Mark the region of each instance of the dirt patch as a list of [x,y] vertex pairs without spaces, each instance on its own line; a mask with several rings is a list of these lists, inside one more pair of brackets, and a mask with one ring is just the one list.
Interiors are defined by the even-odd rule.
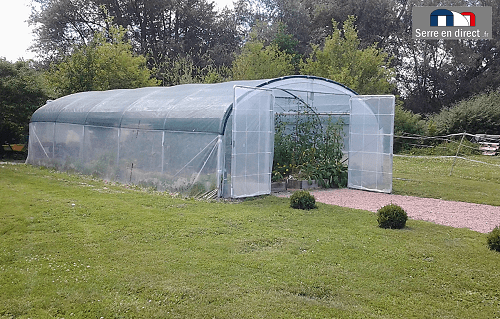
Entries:
[[[345,207],[366,210],[375,212],[381,207],[391,203],[401,206],[407,213],[410,219],[429,221],[438,224],[460,228],[468,228],[475,231],[483,233],[487,233],[500,224],[500,206],[495,206],[443,200],[372,192],[350,189],[336,189],[332,190],[320,190],[311,192],[315,197],[317,202]],[[287,196],[284,193],[280,196]]]

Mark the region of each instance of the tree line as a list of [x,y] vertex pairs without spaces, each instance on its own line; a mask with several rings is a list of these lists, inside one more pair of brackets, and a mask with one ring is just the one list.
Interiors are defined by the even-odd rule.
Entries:
[[[154,85],[170,86],[185,83],[205,82],[209,83],[240,79],[268,78],[294,74],[311,74],[336,80],[363,94],[378,94],[391,93],[398,96],[404,110],[426,116],[438,113],[444,108],[480,93],[496,90],[500,87],[499,26],[498,19],[493,19],[493,40],[412,40],[411,35],[411,15],[413,6],[492,6],[494,17],[500,16],[500,5],[494,0],[248,0],[236,0],[233,8],[217,11],[214,4],[208,0],[32,0],[36,5],[29,20],[35,27],[35,41],[32,48],[39,56],[36,62],[21,62],[37,79],[44,97],[53,98],[79,91]],[[3,115],[2,126],[9,121]],[[1,65],[10,68],[7,64],[4,60]]]

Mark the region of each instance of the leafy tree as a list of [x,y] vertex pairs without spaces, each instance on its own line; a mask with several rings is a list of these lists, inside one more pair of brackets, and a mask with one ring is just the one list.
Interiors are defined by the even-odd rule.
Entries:
[[311,57],[307,58],[301,69],[302,74],[306,74],[319,76],[331,79],[347,86],[361,94],[379,94],[390,93],[394,86],[389,82],[393,75],[393,71],[389,66],[388,55],[377,48],[375,44],[365,49],[361,49],[357,31],[354,25],[355,18],[351,16],[344,22],[342,30],[335,27],[336,23],[333,20],[334,30],[333,34],[327,37],[322,49],[317,45],[313,45],[313,53]]
[[184,55],[179,55],[170,59],[169,57],[161,58],[157,63],[156,61],[153,75],[160,81],[160,85],[165,86],[193,83],[200,83],[200,68],[195,65],[193,59],[190,55],[182,56]]
[[102,4],[93,0],[32,0],[38,4],[38,10],[33,8],[29,21],[34,26],[35,42],[33,48],[43,58],[52,61],[71,53],[72,49],[77,45],[84,45],[90,42],[95,34],[105,28],[106,13],[103,10]]
[[134,56],[132,52],[132,48],[130,43],[124,40],[125,30],[119,27],[111,26],[109,32],[110,42],[107,41],[104,32],[97,33],[92,41],[87,45],[79,46],[75,48],[74,52],[61,63],[52,66],[46,77],[56,96],[61,96],[73,93],[86,91],[116,89],[121,88],[134,88],[157,85],[157,80],[151,78],[151,73],[146,67],[146,59],[142,56]]
[[231,68],[225,66],[217,67],[217,68],[210,66],[208,66],[205,70],[205,75],[203,81],[203,83],[219,83],[229,81],[232,79],[232,72]]
[[312,43],[319,44],[323,42],[327,35],[333,33],[331,20],[340,21],[345,21],[351,16],[355,16],[361,48],[371,47],[376,42],[378,48],[385,48],[389,40],[401,31],[406,26],[412,26],[400,20],[402,3],[408,2],[409,0],[332,0],[328,1],[316,0],[309,0],[311,9],[311,13],[310,17],[311,23],[310,27],[311,33],[310,40]]
[[248,41],[243,48],[241,55],[237,56],[232,66],[233,76],[234,80],[247,80],[273,78],[289,75],[294,73],[294,67],[292,63],[293,55],[280,51],[277,44],[272,44],[265,46],[261,41]]
[[350,15],[356,16],[361,48],[369,47],[374,43],[378,43],[378,48],[385,47],[388,39],[401,32],[400,28],[404,25],[399,23],[398,10],[401,6],[401,0],[331,0],[327,1],[321,0],[238,0],[236,8],[240,8],[240,13],[245,19],[247,30],[255,26],[257,19],[273,27],[281,24],[286,25],[286,32],[293,35],[298,42],[296,48],[299,54],[306,55],[310,52],[310,44],[321,44],[332,31],[332,20],[339,21],[346,21]]
[[257,39],[263,41],[266,45],[276,40],[276,34],[282,30],[287,34],[293,34],[294,41],[298,41],[293,47],[299,54],[303,55],[307,50],[309,46],[311,30],[310,26],[310,12],[316,9],[312,7],[311,0],[238,0],[235,4],[235,13],[243,23],[241,28],[248,33],[255,31],[258,35]]
[[45,103],[48,97],[42,81],[40,73],[30,66],[30,63],[26,61],[19,61],[12,64],[4,59],[0,59],[0,142],[17,143],[24,143],[28,134],[29,121],[32,114],[36,109]]
[[[328,77],[335,72],[335,80],[355,88],[358,92],[391,92],[391,86],[384,82],[383,89],[366,87],[381,68],[396,85],[396,93],[402,97],[406,109],[422,114],[438,113],[442,108],[479,93],[494,90],[500,86],[500,22],[493,18],[493,40],[456,40],[452,41],[414,40],[411,36],[412,8],[417,5],[433,6],[442,5],[442,0],[235,0],[233,10],[216,11],[211,0],[32,0],[39,4],[29,20],[36,26],[34,49],[47,63],[60,60],[74,52],[74,47],[92,44],[95,34],[109,29],[106,19],[109,13],[117,24],[125,28],[134,52],[147,57],[147,65],[161,81],[162,86],[195,81],[220,81],[229,77],[216,73],[233,65],[234,58],[243,51],[242,41],[251,31],[259,35],[251,41],[261,41],[265,52],[270,44],[278,45],[278,50],[293,55],[292,64],[296,64],[303,56],[311,56],[312,61],[317,61],[329,43],[336,37],[347,43],[347,37],[332,21],[349,21],[349,15],[356,16],[356,36],[358,44],[350,49],[373,53],[366,56],[359,53],[337,57],[345,69],[338,65],[321,68],[311,64],[306,72]],[[496,0],[446,0],[444,4],[452,6],[492,6],[494,17],[500,16],[500,2]],[[385,55],[380,49],[388,54],[379,68],[372,69],[374,73],[361,75],[355,71],[371,69],[366,65],[376,64],[381,55]]]
[[298,53],[297,47],[299,42],[293,35],[286,33],[286,25],[280,24],[278,31],[275,37],[272,42],[272,43],[277,45],[279,50],[292,56],[292,63],[297,70],[299,69],[300,63],[302,60],[302,55]]
[[[416,5],[435,6],[443,4],[436,0],[409,0],[407,1],[398,1],[393,10],[398,12],[399,19],[393,21],[399,25],[399,31],[392,34],[391,39],[386,45],[387,49],[391,54],[396,71],[396,80],[399,92],[404,99],[405,107],[416,113],[427,114],[438,114],[440,110],[479,93],[496,89],[500,84],[500,57],[498,53],[500,42],[500,23],[493,18],[493,39],[486,40],[413,40],[411,32],[412,7]],[[480,5],[493,7],[493,17],[500,15],[500,2],[493,0],[472,1],[464,0],[447,0],[446,4],[452,6],[471,6]]]
[[[230,66],[235,52],[241,41],[238,18],[229,10],[216,11],[213,2],[204,0],[32,0],[40,4],[30,17],[30,21],[35,27],[35,42],[33,49],[46,61],[59,61],[74,51],[75,46],[89,45],[94,39],[94,34],[108,30],[107,16],[113,16],[116,24],[125,28],[134,52],[148,57],[147,63],[150,69],[162,68],[162,63],[171,64],[175,60],[186,58],[191,59],[196,70],[205,68],[208,64],[217,67],[224,65]],[[193,74],[193,79],[199,75]],[[175,83],[164,83],[170,85]]]
[[[293,35],[299,42],[296,48],[304,57],[310,53],[307,48],[311,42],[322,47],[326,39],[333,31],[331,21],[346,21],[350,15],[356,16],[356,29],[358,33],[359,49],[372,48],[376,42],[376,48],[384,50],[390,58],[390,65],[395,72],[393,77],[397,92],[404,100],[405,108],[421,114],[432,114],[452,104],[481,92],[493,90],[500,86],[500,56],[499,52],[500,38],[500,23],[493,18],[493,39],[485,40],[457,40],[451,41],[417,40],[412,39],[412,7],[417,6],[436,6],[443,5],[443,1],[433,0],[332,0],[328,1],[318,0],[239,0],[239,3],[248,3],[247,8],[256,8],[253,13],[254,19],[249,15],[246,21],[255,21],[258,17],[265,25],[274,26],[281,22],[287,26],[287,32]],[[500,16],[500,2],[496,0],[471,1],[467,0],[447,0],[444,4],[451,6],[492,6],[494,16]]]

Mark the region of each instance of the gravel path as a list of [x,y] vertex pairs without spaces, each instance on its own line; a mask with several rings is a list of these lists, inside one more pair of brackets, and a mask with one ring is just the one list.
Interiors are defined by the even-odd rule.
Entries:
[[438,224],[460,228],[468,228],[477,232],[486,233],[490,232],[495,226],[500,225],[500,206],[495,206],[442,200],[380,193],[350,189],[346,189],[323,190],[312,191],[311,194],[313,194],[318,202],[346,207],[371,211],[375,212],[381,207],[391,203],[399,205],[407,212],[408,216],[412,219],[428,221]]

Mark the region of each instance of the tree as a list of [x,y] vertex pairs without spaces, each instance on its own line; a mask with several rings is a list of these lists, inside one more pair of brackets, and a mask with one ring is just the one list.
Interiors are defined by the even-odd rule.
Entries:
[[[126,36],[130,40],[134,52],[146,56],[148,67],[162,72],[163,63],[171,64],[175,60],[188,57],[193,62],[194,70],[203,69],[208,65],[218,67],[223,65],[230,66],[235,52],[241,42],[238,19],[231,10],[216,11],[213,2],[205,0],[32,0],[40,4],[39,9],[34,11],[29,21],[36,26],[34,49],[44,61],[60,61],[73,52],[75,46],[89,45],[97,32],[105,32],[108,28],[107,16],[113,16],[115,23],[127,30]],[[193,79],[199,74],[192,74]],[[170,85],[175,83],[164,83],[164,85]]]
[[[499,45],[500,23],[493,18],[493,39],[486,40],[415,40],[411,38],[412,31],[411,27],[412,7],[416,5],[433,6],[439,5],[443,3],[435,0],[418,1],[414,0],[391,0],[395,2],[394,11],[399,12],[395,24],[399,25],[399,32],[394,32],[386,45],[387,49],[391,54],[396,71],[396,80],[399,92],[404,101],[406,108],[414,112],[428,115],[437,113],[442,109],[448,107],[461,100],[466,99],[476,94],[498,88],[500,84],[500,62]],[[490,0],[473,1],[465,0],[448,0],[446,5],[453,6],[492,6],[494,17],[500,15],[500,5],[498,1]]]
[[157,85],[157,80],[151,78],[151,72],[147,69],[145,57],[133,55],[131,44],[124,40],[125,30],[119,27],[111,26],[109,29],[109,34],[110,42],[106,41],[106,37],[104,32],[97,33],[88,45],[81,45],[75,48],[73,53],[65,59],[62,63],[53,65],[51,69],[46,76],[48,82],[56,97],[84,91],[103,90],[125,88],[134,88]]
[[88,44],[92,39],[95,33],[104,30],[105,26],[106,14],[98,2],[91,0],[32,0],[38,4],[38,10],[33,9],[29,22],[35,26],[34,32],[35,38],[33,49],[44,59],[51,61],[57,60],[70,53],[75,46]]
[[297,71],[299,70],[300,64],[302,60],[302,55],[298,53],[297,47],[299,42],[293,35],[286,33],[286,25],[280,23],[279,28],[278,26],[278,31],[273,40],[272,43],[277,45],[279,50],[292,56],[292,63]]
[[263,21],[272,28],[280,24],[286,25],[286,32],[293,35],[298,42],[296,48],[299,54],[304,55],[310,53],[310,43],[322,44],[327,36],[332,33],[332,20],[339,21],[346,21],[350,15],[356,16],[361,48],[365,48],[377,42],[379,49],[385,46],[387,41],[397,33],[400,26],[397,22],[397,15],[401,0],[330,0],[326,1],[322,0],[238,0],[237,5],[238,11],[245,19],[245,26],[248,30],[254,26],[256,20]]
[[[336,80],[350,86],[363,87],[359,92],[390,92],[390,87],[366,90],[368,82],[362,82],[384,69],[391,83],[396,83],[395,91],[404,101],[404,107],[416,113],[431,114],[458,101],[500,87],[500,22],[493,18],[493,40],[412,40],[412,7],[417,6],[492,6],[494,18],[500,15],[500,1],[494,0],[356,0],[236,0],[234,9],[216,12],[212,0],[32,0],[40,4],[29,19],[36,27],[36,39],[34,47],[44,61],[60,61],[77,47],[90,44],[95,33],[105,31],[109,28],[105,17],[113,15],[117,24],[125,28],[134,52],[147,57],[147,65],[161,81],[161,85],[172,85],[194,81],[219,81],[228,77],[214,74],[214,70],[225,70],[244,49],[243,41],[252,31],[258,35],[252,41],[261,41],[264,52],[270,44],[277,44],[279,51],[294,55],[293,64],[305,56],[310,56],[313,62],[318,60],[328,41],[338,38],[348,44],[346,36],[332,21],[349,21],[349,15],[356,16],[356,45],[351,48],[365,53],[356,53],[356,64],[365,63],[363,67],[332,67],[332,71],[315,69],[310,64],[307,73],[317,71],[319,75],[330,77],[329,73],[335,73]],[[367,64],[378,64],[382,67],[372,69],[374,74],[357,74],[353,70],[370,69]],[[345,58],[339,57],[338,62],[354,64],[353,55],[346,54]],[[380,65],[380,56],[387,57]]]
[[48,97],[43,85],[40,73],[30,66],[30,63],[26,61],[19,61],[12,64],[4,59],[0,59],[0,142],[17,143],[24,143],[28,135],[29,121],[32,114],[36,109],[45,103]]
[[315,44],[319,44],[323,42],[327,35],[332,34],[332,20],[339,21],[345,21],[351,16],[356,16],[356,22],[361,48],[371,47],[376,42],[378,48],[382,48],[386,46],[388,40],[400,31],[400,28],[398,15],[400,6],[400,2],[406,2],[409,0],[332,0],[328,1],[316,0],[308,0],[310,3],[311,37],[310,41]]
[[334,29],[333,34],[327,37],[322,49],[317,45],[313,45],[313,53],[311,57],[307,58],[301,69],[302,74],[313,75],[331,79],[347,86],[360,94],[383,94],[392,92],[393,86],[390,82],[394,74],[393,70],[389,67],[389,60],[388,55],[379,49],[377,49],[375,44],[365,49],[361,49],[357,31],[354,25],[355,18],[351,16],[344,22],[342,30],[336,28],[336,22],[333,21]]
[[244,45],[241,55],[237,56],[232,66],[233,76],[234,80],[245,80],[262,79],[279,77],[294,74],[294,66],[292,63],[293,55],[280,51],[277,44],[272,44],[265,46],[261,41],[249,41]]

